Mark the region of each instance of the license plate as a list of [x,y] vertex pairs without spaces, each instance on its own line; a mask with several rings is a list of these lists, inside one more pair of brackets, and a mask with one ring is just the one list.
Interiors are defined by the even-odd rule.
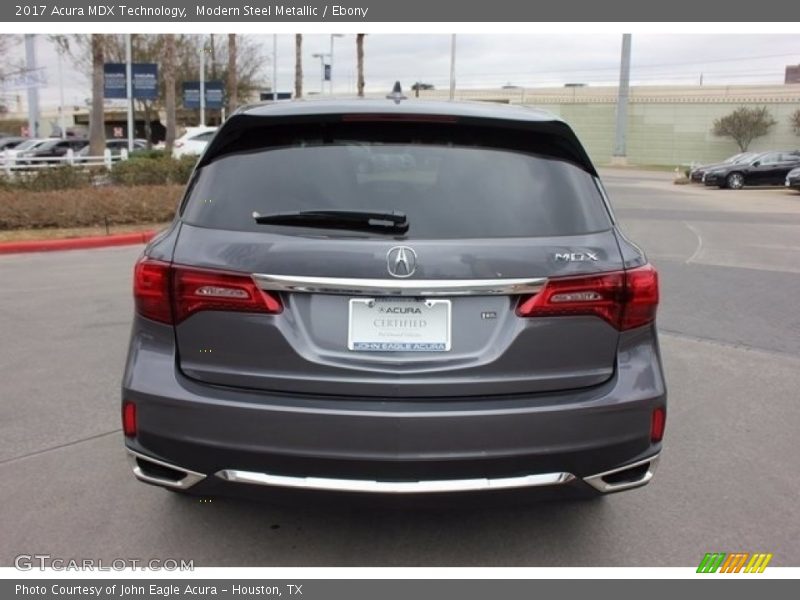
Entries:
[[348,349],[354,351],[379,352],[444,352],[451,350],[451,301],[444,299],[412,299],[352,298],[349,303]]

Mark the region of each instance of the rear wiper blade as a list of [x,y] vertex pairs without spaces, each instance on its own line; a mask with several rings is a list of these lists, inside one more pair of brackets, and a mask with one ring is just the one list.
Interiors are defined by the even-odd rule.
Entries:
[[251,214],[256,223],[261,224],[328,228],[390,233],[406,233],[409,228],[409,222],[405,213],[398,211],[368,211],[346,210],[308,210],[301,211],[267,214],[263,215],[255,211]]

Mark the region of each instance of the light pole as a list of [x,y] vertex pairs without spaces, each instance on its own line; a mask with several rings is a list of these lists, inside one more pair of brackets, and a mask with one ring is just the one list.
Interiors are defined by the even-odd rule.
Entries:
[[126,77],[127,121],[127,147],[130,154],[133,150],[134,131],[135,126],[133,110],[132,69],[132,45],[131,34],[126,34],[125,40],[126,64]]
[[314,58],[319,58],[321,65],[321,81],[320,94],[324,93],[325,68],[325,58],[331,55],[328,53],[315,53],[311,55]]
[[[32,138],[38,137],[39,133],[39,90],[37,85],[28,85],[27,89],[28,111],[28,136]],[[26,34],[24,38],[25,42],[26,66],[26,74],[35,74],[37,71],[36,46],[36,39],[34,34]]]
[[453,101],[455,97],[456,79],[456,34],[452,34],[451,39],[451,48],[450,71],[450,84],[449,99]]
[[201,34],[200,69],[199,75],[200,81],[199,80],[200,96],[200,125],[205,127],[205,110],[206,106],[205,97],[205,38]]
[[344,37],[344,34],[330,34],[330,72],[329,76],[330,94],[333,95],[334,85],[333,75],[334,61],[334,38],[339,37]]
[[59,127],[61,134],[61,139],[66,139],[66,131],[64,109],[64,87],[63,82],[62,59],[62,51],[58,49],[58,59],[59,81]]
[[278,98],[277,83],[277,34],[273,34],[273,71],[272,92],[273,102],[276,102]]
[[630,75],[631,49],[631,34],[623,34],[618,93],[616,112],[616,121],[614,150],[612,159],[615,164],[626,164],[627,160],[626,155],[627,122]]

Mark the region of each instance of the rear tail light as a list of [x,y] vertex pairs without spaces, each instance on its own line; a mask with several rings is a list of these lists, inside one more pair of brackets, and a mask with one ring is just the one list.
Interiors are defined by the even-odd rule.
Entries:
[[591,315],[600,317],[619,330],[627,330],[652,322],[655,318],[659,298],[657,272],[650,264],[636,269],[585,276],[550,279],[543,289],[535,295],[522,299],[517,309],[517,314],[523,317]]
[[178,324],[196,312],[212,310],[276,314],[283,310],[279,298],[258,288],[249,275],[183,267],[143,257],[136,265],[134,275],[134,294],[136,310],[140,315],[163,323]]
[[136,311],[143,316],[159,322],[172,323],[172,314],[169,289],[170,285],[170,264],[165,262],[153,260],[144,257],[136,263],[134,274],[134,298]]
[[651,416],[651,428],[650,432],[651,442],[660,442],[663,438],[665,427],[666,412],[664,407],[659,407],[654,409]]
[[129,401],[123,402],[122,412],[123,432],[126,437],[135,437],[137,433],[136,406],[133,402]]
[[181,267],[174,267],[173,288],[174,296],[175,318],[177,324],[197,312],[211,310],[234,311],[276,314],[282,312],[282,306],[277,297],[261,290],[248,275],[235,274],[203,270],[197,270]]

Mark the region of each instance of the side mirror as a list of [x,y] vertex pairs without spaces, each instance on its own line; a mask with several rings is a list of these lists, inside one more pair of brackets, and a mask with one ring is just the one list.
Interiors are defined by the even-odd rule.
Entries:
[[757,167],[761,165],[761,163],[760,161],[756,161],[752,163],[752,166]]

